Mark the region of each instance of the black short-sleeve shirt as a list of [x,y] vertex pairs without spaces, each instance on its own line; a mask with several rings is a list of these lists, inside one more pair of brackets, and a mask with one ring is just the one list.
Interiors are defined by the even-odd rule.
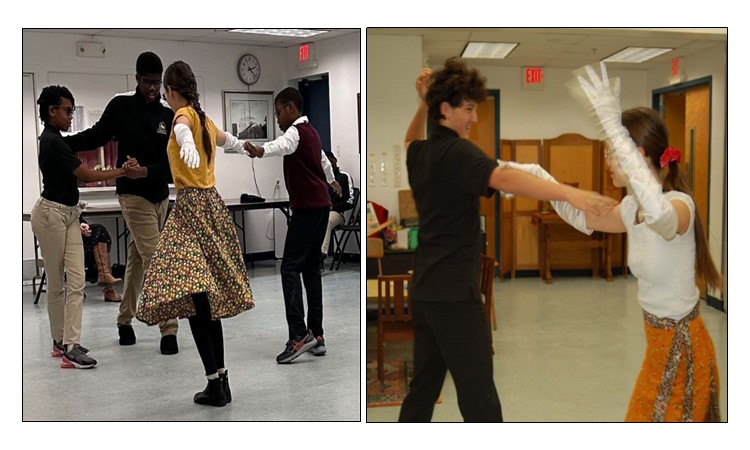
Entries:
[[419,216],[419,239],[410,294],[414,301],[437,302],[459,302],[480,301],[480,254],[482,246],[480,230],[480,196],[491,196],[495,191],[488,186],[492,171],[498,167],[496,161],[489,158],[475,145],[468,140],[460,138],[456,131],[437,125],[428,139],[411,142],[407,152],[407,166],[409,179]]
[[50,126],[45,127],[40,137],[39,154],[38,161],[42,176],[43,189],[41,195],[44,199],[70,206],[77,206],[79,199],[79,191],[77,185],[77,178],[73,173],[82,163],[63,139],[60,131]]

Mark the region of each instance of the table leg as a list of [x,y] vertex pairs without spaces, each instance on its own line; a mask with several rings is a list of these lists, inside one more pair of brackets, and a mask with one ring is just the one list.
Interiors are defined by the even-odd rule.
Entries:
[[551,265],[550,261],[551,257],[551,244],[550,246],[551,238],[551,231],[550,227],[546,226],[544,228],[544,252],[545,254],[544,259],[545,281],[548,285],[552,283],[551,269]]

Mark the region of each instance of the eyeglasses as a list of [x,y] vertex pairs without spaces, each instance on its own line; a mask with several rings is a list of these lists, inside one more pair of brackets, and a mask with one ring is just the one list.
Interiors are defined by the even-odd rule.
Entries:
[[151,80],[140,78],[140,82],[148,86],[156,88],[160,88],[162,84],[162,82],[159,78],[159,80]]
[[284,104],[279,108],[280,109],[275,110],[275,116],[278,118],[280,114],[283,109],[284,108],[290,104],[292,104],[292,102],[288,102]]
[[76,109],[76,107],[66,107],[59,105],[53,105],[52,107],[57,109],[61,109],[67,114],[72,116]]

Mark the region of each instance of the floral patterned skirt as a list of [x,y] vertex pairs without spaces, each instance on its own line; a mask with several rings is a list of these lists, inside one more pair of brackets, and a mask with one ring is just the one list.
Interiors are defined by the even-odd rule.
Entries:
[[644,310],[644,316],[647,344],[646,355],[631,398],[629,407],[625,420],[631,422],[710,422],[719,421],[719,380],[714,347],[696,306],[693,311],[686,317],[678,321],[655,317]]
[[206,189],[186,188],[179,191],[173,208],[168,218],[145,277],[142,295],[139,300],[136,318],[150,325],[170,319],[191,317],[196,314],[190,294],[204,292],[208,295],[213,320],[235,316],[254,307],[253,297],[234,224],[224,203],[215,188]]

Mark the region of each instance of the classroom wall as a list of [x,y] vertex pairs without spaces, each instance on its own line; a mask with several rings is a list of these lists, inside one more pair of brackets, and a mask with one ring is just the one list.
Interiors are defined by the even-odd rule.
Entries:
[[[110,98],[116,93],[87,82],[98,77],[131,90],[135,87],[134,73],[137,56],[143,51],[152,50],[160,56],[165,67],[175,60],[183,60],[190,64],[198,80],[202,108],[219,125],[223,124],[222,90],[277,92],[290,85],[290,80],[298,76],[292,72],[287,56],[293,49],[217,44],[185,43],[168,41],[98,37],[94,40],[105,45],[108,55],[104,58],[88,58],[75,56],[75,42],[92,40],[90,36],[26,32],[23,35],[23,72],[33,75],[34,100],[44,86],[62,79],[78,80],[78,90],[73,92],[76,101],[88,110],[103,110]],[[359,84],[359,60],[354,58],[353,49],[359,49],[359,33],[331,39],[324,46],[324,68],[330,74],[332,97],[332,110],[340,111],[338,89],[353,91],[353,86]],[[217,190],[226,198],[237,198],[243,193],[256,193],[253,171],[253,161],[247,157],[219,152],[216,161]],[[246,212],[247,252],[252,253],[274,251],[273,230],[282,231],[274,224],[272,210]],[[36,162],[36,140],[25,141],[23,150],[24,212],[29,212],[39,195],[39,174]],[[283,178],[282,157],[255,161],[255,178],[263,196],[271,198],[276,179]],[[262,75],[259,81],[248,89],[236,75],[237,58],[246,53],[253,53],[262,63]],[[344,120],[331,118],[332,138],[346,153],[351,141],[356,142],[356,128]],[[28,278],[33,268],[33,239],[28,222],[24,223],[23,240],[24,279]],[[81,198],[91,204],[117,202],[113,192],[83,192]],[[353,175],[358,165],[347,152],[343,162]],[[114,229],[113,221],[101,220],[113,234]],[[35,106],[24,97],[24,111]],[[280,197],[288,196],[282,182]],[[356,91],[352,100],[356,108]],[[275,137],[282,132],[276,127]],[[339,47],[342,55],[339,61]]]

